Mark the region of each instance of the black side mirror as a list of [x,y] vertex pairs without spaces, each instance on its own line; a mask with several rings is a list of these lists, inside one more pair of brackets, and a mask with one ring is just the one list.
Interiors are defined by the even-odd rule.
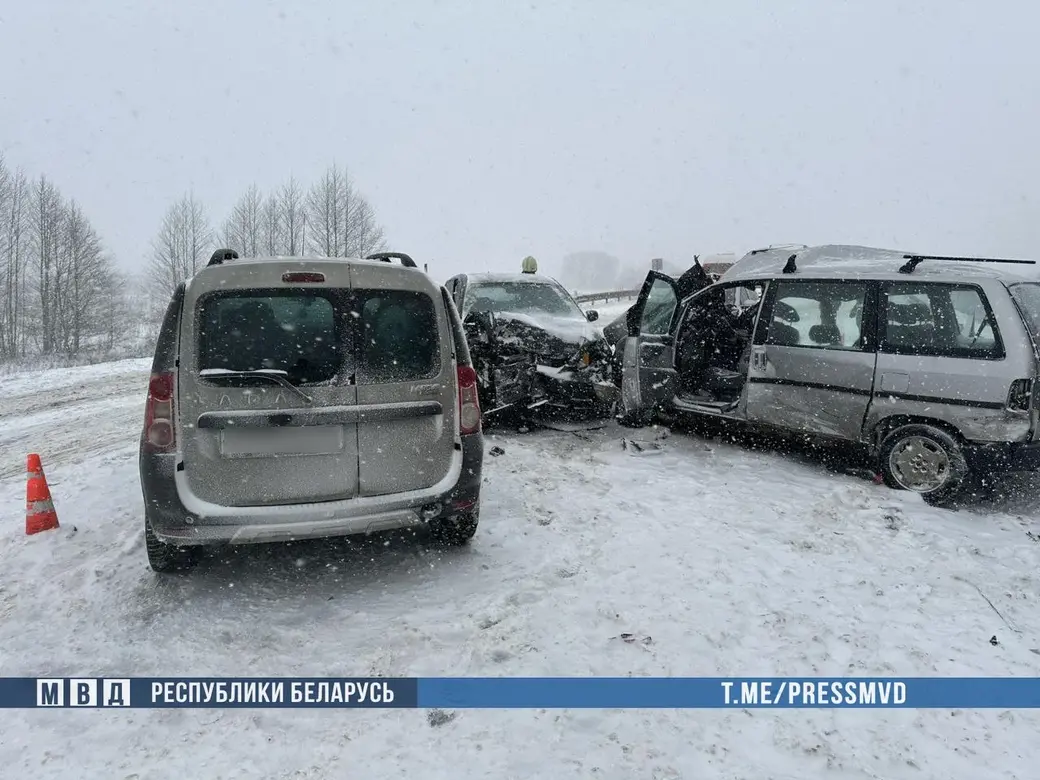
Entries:
[[586,317],[589,322],[595,322],[599,317],[598,311],[594,310],[590,310],[586,313]]

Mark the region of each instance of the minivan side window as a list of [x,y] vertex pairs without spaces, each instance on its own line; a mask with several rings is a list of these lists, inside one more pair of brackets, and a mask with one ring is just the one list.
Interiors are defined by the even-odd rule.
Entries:
[[357,374],[357,384],[375,384],[412,381],[435,377],[440,371],[440,344],[438,322],[433,300],[424,293],[396,290],[363,290],[356,293],[355,310],[361,333],[360,359]]
[[765,343],[779,346],[860,351],[864,349],[863,313],[869,289],[868,284],[860,282],[779,281],[777,286]]
[[886,285],[882,305],[881,350],[886,353],[904,355],[953,357],[975,359],[1003,359],[1004,351],[992,312],[980,288],[972,285],[931,282],[898,282]]

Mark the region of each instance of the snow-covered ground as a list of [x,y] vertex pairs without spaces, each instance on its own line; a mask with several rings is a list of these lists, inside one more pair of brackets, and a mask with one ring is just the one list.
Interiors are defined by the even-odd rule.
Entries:
[[[930,508],[917,498],[826,468],[813,456],[753,452],[719,441],[648,429],[489,436],[505,453],[487,459],[481,529],[469,550],[444,550],[419,540],[384,538],[248,548],[207,560],[190,576],[159,578],[146,565],[135,455],[148,363],[142,361],[0,379],[0,676],[295,675],[734,675],[947,675],[1038,676],[1040,637],[1037,501],[1027,496],[957,513]],[[424,711],[182,710],[80,711],[0,711],[0,775],[15,778],[369,778],[688,778],[884,778],[1033,778],[1040,761],[1037,711],[790,710],[616,711],[463,711],[433,726]],[[33,537],[23,536],[24,481],[12,471],[30,450],[42,453],[63,528]],[[629,644],[617,638],[623,631],[649,640]],[[642,439],[644,448],[622,447],[622,437]]]

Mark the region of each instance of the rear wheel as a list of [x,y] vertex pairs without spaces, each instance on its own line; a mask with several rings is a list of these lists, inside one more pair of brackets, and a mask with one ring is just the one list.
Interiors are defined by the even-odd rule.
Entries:
[[157,538],[146,519],[145,526],[145,539],[147,555],[150,567],[158,573],[183,572],[192,568],[198,560],[198,549],[193,546],[180,547],[162,542]]
[[458,514],[437,521],[432,527],[433,536],[438,541],[453,545],[463,545],[467,543],[475,536],[479,523],[479,508],[472,511]]
[[895,488],[918,493],[930,504],[939,506],[947,503],[958,495],[969,482],[969,467],[959,444],[951,435],[940,429],[929,425],[915,424],[900,427],[890,433],[883,441],[879,454],[880,468],[885,483]]

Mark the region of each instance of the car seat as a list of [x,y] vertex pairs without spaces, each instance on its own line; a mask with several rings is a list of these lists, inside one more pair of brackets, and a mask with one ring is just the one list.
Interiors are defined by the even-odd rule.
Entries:
[[842,345],[842,335],[840,329],[837,325],[829,325],[819,324],[811,327],[809,331],[809,339],[814,345],[825,346],[838,346]]
[[932,347],[935,342],[935,326],[930,308],[927,304],[917,303],[902,305],[889,304],[885,339],[888,345],[904,351],[915,351]]
[[769,342],[771,344],[782,346],[792,346],[800,344],[800,333],[796,328],[775,317],[770,329]]

